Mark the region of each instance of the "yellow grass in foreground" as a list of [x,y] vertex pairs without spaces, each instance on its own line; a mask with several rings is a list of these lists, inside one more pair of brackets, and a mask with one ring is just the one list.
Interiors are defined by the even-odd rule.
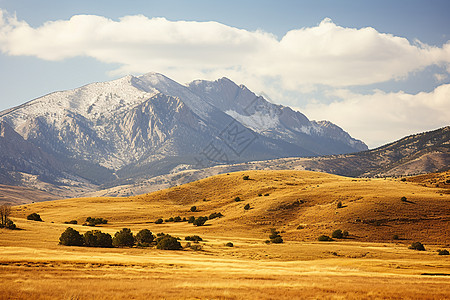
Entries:
[[[245,172],[218,176],[187,185],[146,195],[129,198],[102,198],[73,199],[34,204],[15,208],[13,220],[22,230],[0,230],[0,299],[285,299],[409,299],[450,299],[450,271],[450,256],[437,256],[436,249],[449,248],[447,239],[449,196],[440,190],[393,180],[357,180],[324,174],[308,172],[277,171],[273,172]],[[97,228],[112,234],[123,227],[130,227],[135,232],[146,227],[155,233],[163,232],[179,236],[198,234],[204,239],[202,251],[167,251],[139,248],[123,248],[107,249],[58,246],[58,237],[68,225],[62,222],[74,219],[82,222],[87,216],[108,218],[110,224]],[[208,215],[213,212],[224,213],[224,218],[208,221],[209,226],[196,227],[186,223],[172,223],[157,225],[152,222],[159,217]],[[425,233],[408,232],[420,227],[422,223],[437,228],[428,232],[427,252],[406,249],[413,239],[395,242],[384,234],[396,231],[404,234],[405,238],[426,237]],[[320,243],[315,241],[318,234],[329,234],[336,228],[349,229],[352,240]],[[265,244],[270,226],[283,230],[284,244]],[[355,218],[384,220],[382,225],[353,223]],[[39,212],[45,222],[28,221],[24,218],[31,212]],[[82,233],[93,228],[78,225],[69,225]],[[403,203],[398,199],[404,195],[414,203]],[[301,206],[289,205],[299,199],[306,201]],[[336,200],[343,201],[344,208],[336,209]],[[193,213],[188,211],[195,204],[201,212]],[[253,208],[245,212],[242,207],[249,202]],[[248,174],[252,180],[242,181],[242,174]],[[235,196],[240,196],[244,202],[233,202]],[[229,240],[235,244],[233,248],[224,246]],[[421,275],[425,273],[442,275],[438,276]],[[297,229],[299,224],[303,224],[305,229]]]

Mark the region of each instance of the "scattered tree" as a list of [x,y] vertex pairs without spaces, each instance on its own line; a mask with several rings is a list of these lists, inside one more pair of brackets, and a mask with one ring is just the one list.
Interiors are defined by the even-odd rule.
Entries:
[[157,239],[157,249],[166,250],[178,250],[183,248],[177,238],[174,237],[169,235],[164,235]]
[[108,221],[105,219],[101,218],[97,218],[87,217],[86,219],[86,223],[84,223],[88,226],[94,226],[102,224],[107,224]]
[[214,213],[210,214],[209,218],[210,220],[213,219],[217,218],[221,218],[223,216],[220,212],[218,213]]
[[326,235],[322,235],[318,237],[318,241],[333,241],[333,239]]
[[61,245],[70,246],[83,246],[84,242],[83,236],[77,231],[70,227],[68,227],[61,235],[59,239]]
[[230,247],[234,247],[234,244],[231,242],[229,242],[225,244],[225,246]]
[[193,223],[195,221],[195,217],[193,216],[192,216],[188,218],[188,223]]
[[181,222],[182,220],[180,216],[178,216],[174,218],[174,222]]
[[193,225],[198,226],[203,226],[208,219],[208,217],[204,216],[205,217],[200,217],[196,218],[193,222]]
[[341,239],[343,238],[343,234],[342,230],[338,229],[338,230],[333,231],[332,236],[332,238],[336,238]]
[[11,219],[7,219],[6,223],[4,227],[7,229],[9,229],[13,230],[17,228],[13,221]]
[[424,245],[420,242],[413,242],[409,248],[410,249],[421,251],[425,251],[425,249]]
[[249,210],[250,208],[250,204],[247,203],[244,207],[244,210]]
[[113,246],[112,243],[112,238],[110,234],[101,232],[102,231],[96,230],[91,230],[93,231],[88,231],[84,234],[83,239],[84,237],[84,245],[88,247],[97,247],[110,248]]
[[445,249],[441,250],[438,250],[438,255],[450,255],[449,251]]
[[187,241],[192,241],[196,243],[200,242],[198,241],[203,241],[203,240],[200,236],[196,235],[192,235],[194,236],[186,236],[185,239]]
[[6,227],[7,221],[9,220],[9,216],[11,212],[11,205],[9,204],[2,204],[0,207],[0,227]]
[[250,180],[249,176],[248,175],[244,175],[243,178],[243,180]]
[[192,206],[190,209],[191,212],[196,212],[197,211],[197,207],[196,206]]
[[273,243],[283,243],[283,239],[282,238],[279,234],[279,230],[278,232],[275,228],[271,228],[271,234],[269,236],[270,242]]
[[134,246],[135,240],[135,239],[130,229],[128,228],[124,228],[120,231],[116,232],[112,241],[113,245],[117,247],[125,246],[130,247]]
[[337,204],[337,208],[339,209],[343,207],[343,205],[341,201],[340,200]]
[[144,230],[139,231],[137,235],[136,236],[136,240],[140,246],[148,246],[153,242],[155,237],[154,236],[151,231],[147,229],[142,229]]
[[155,223],[156,224],[162,224],[163,223],[163,219],[161,218],[160,218],[156,220]]
[[235,197],[234,201],[237,202],[238,202],[242,201],[240,197],[238,196],[236,197]]
[[27,216],[27,220],[37,221],[41,221],[42,223],[42,220],[39,214],[35,213],[33,213]]
[[402,203],[403,202],[407,202],[407,198],[404,196],[402,197],[401,198]]

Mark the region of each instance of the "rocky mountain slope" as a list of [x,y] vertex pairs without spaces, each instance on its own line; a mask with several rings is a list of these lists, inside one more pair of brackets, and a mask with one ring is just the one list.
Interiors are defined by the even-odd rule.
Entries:
[[215,81],[196,81],[187,85],[182,85],[160,74],[151,73],[140,76],[127,76],[114,81],[90,84],[73,90],[53,93],[0,113],[0,183],[37,187],[48,191],[50,183],[55,194],[62,196],[73,196],[81,190],[94,190],[101,185],[110,187],[134,181],[140,178],[148,178],[188,169],[199,169],[216,165],[289,157],[304,157],[355,152],[368,149],[364,143],[351,137],[339,127],[326,121],[319,122],[309,121],[306,116],[287,107],[272,104],[263,98],[225,78]]

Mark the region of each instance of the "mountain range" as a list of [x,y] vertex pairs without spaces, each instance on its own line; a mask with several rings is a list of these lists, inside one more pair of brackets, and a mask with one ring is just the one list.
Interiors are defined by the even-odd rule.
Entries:
[[62,197],[78,195],[82,192],[121,185],[148,178],[188,170],[288,157],[307,157],[342,154],[367,150],[367,146],[361,141],[355,139],[339,127],[327,121],[311,121],[303,114],[288,107],[271,103],[242,85],[238,85],[226,78],[213,81],[196,80],[184,86],[158,73],[150,73],[140,76],[127,76],[110,82],[94,83],[72,90],[57,92],[38,98],[16,107],[0,112],[0,184],[18,185],[38,188]]

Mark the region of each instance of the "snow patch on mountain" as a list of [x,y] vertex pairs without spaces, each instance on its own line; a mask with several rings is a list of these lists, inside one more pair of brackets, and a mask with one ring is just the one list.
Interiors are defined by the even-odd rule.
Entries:
[[253,114],[248,116],[242,115],[232,110],[228,110],[224,112],[229,115],[242,124],[247,127],[255,131],[255,132],[262,133],[267,130],[277,128],[280,124],[279,120],[276,116],[272,116],[264,114],[258,111]]

